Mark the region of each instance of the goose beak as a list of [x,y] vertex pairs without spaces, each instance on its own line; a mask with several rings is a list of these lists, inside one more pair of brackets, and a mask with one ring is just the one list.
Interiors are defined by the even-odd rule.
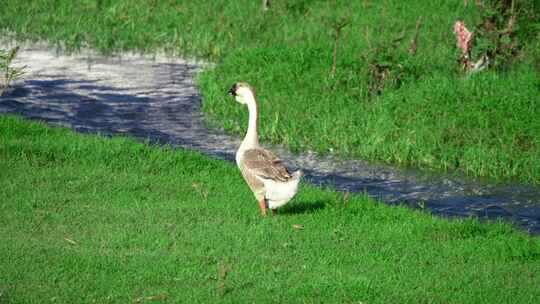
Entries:
[[234,85],[229,89],[228,94],[228,95],[232,96],[236,96],[236,84]]

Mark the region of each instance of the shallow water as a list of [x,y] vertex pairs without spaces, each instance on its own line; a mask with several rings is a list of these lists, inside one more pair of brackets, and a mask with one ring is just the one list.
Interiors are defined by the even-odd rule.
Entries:
[[[57,54],[45,45],[27,45],[22,47],[15,65],[28,65],[25,81],[18,84],[0,99],[0,113],[17,114],[27,118],[41,120],[53,125],[66,126],[83,133],[123,134],[180,147],[195,149],[212,156],[232,161],[240,139],[206,127],[203,121],[200,95],[193,83],[193,76],[204,66],[198,63],[160,55],[152,56],[142,56],[127,54],[117,57],[102,57],[87,51],[74,55]],[[404,204],[414,208],[425,209],[442,216],[461,217],[473,216],[483,219],[501,219],[512,222],[530,233],[540,234],[540,189],[536,187],[491,183],[454,175],[428,173],[416,170],[401,169],[359,161],[342,161],[329,157],[320,158],[310,153],[294,155],[278,147],[272,147],[290,167],[303,169],[309,182],[318,185],[329,185],[345,191],[364,192],[389,204]]]

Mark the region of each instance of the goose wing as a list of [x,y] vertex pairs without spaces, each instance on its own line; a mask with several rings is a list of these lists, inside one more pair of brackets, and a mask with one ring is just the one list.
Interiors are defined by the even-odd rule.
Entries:
[[274,180],[275,181],[284,182],[288,181],[291,177],[291,175],[281,161],[276,155],[269,151],[262,149],[249,149],[244,152],[242,161],[243,165],[248,170],[253,174],[261,178]]

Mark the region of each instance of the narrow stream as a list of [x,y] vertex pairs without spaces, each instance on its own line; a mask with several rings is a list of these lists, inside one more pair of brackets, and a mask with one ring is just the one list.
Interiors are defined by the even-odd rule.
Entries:
[[[119,57],[101,57],[86,50],[76,55],[57,54],[45,45],[31,44],[22,47],[15,65],[28,65],[24,81],[14,86],[0,100],[0,113],[17,114],[29,119],[41,120],[53,125],[67,126],[82,133],[122,134],[180,147],[198,150],[208,155],[232,161],[241,139],[227,135],[223,132],[206,128],[203,122],[200,95],[193,83],[193,77],[204,65],[162,55],[144,56],[125,54]],[[464,217],[473,216],[482,219],[501,219],[512,222],[531,234],[540,234],[540,188],[528,186],[490,183],[459,176],[401,169],[359,161],[342,161],[327,157],[321,158],[309,153],[294,155],[278,147],[272,147],[291,167],[304,169],[308,181],[316,185],[332,186],[341,190],[355,192],[364,192],[389,204],[404,204],[413,208],[427,209],[435,214],[447,217]],[[0,48],[6,48],[10,45],[0,43]],[[237,105],[231,99],[231,106]]]

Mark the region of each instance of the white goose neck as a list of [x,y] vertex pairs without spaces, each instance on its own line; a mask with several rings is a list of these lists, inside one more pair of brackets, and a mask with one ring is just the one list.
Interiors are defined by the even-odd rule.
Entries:
[[246,103],[248,108],[249,114],[249,120],[247,132],[241,146],[243,149],[247,149],[259,147],[258,132],[258,106],[256,100],[254,96],[250,96],[246,98]]

